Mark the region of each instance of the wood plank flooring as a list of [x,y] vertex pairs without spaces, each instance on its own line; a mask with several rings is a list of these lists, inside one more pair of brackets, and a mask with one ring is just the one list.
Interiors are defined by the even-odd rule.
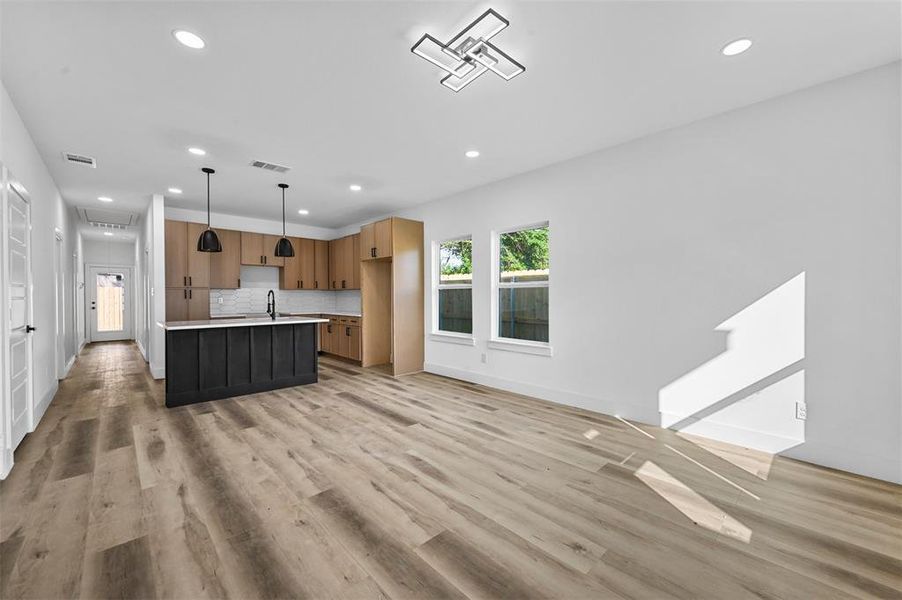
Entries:
[[161,383],[151,379],[133,343],[106,343],[87,346],[37,429],[16,452],[16,466],[0,487],[0,597],[5,598],[700,598],[902,598],[902,497],[898,486],[591,413],[427,374],[399,378],[324,357],[319,384],[165,410]]

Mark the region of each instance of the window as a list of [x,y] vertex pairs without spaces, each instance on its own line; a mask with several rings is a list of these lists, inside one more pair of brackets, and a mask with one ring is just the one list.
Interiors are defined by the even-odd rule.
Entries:
[[440,242],[438,250],[437,318],[436,331],[472,335],[472,239],[468,237]]
[[497,240],[498,260],[498,274],[497,337],[547,344],[549,339],[549,228],[546,224],[500,233]]

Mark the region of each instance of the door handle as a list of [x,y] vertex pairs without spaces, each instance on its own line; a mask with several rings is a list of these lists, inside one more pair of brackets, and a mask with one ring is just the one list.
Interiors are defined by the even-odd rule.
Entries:
[[30,333],[31,332],[36,331],[36,328],[30,325],[27,325],[26,328],[26,333]]

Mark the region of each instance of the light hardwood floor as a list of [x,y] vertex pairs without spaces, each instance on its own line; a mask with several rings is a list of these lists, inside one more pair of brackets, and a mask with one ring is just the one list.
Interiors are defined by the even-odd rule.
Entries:
[[323,358],[319,384],[169,410],[162,407],[162,385],[152,380],[132,343],[88,345],[38,428],[16,452],[16,465],[0,490],[0,598],[464,598],[791,598],[902,597],[900,487],[675,433],[426,374],[397,378]]

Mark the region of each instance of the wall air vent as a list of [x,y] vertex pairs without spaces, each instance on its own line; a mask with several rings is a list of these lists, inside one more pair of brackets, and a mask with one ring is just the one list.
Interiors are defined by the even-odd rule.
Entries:
[[63,152],[63,156],[66,161],[72,163],[90,167],[91,168],[96,168],[96,160],[92,157],[87,156],[74,153]]
[[251,166],[259,168],[266,170],[280,173],[284,173],[290,170],[290,167],[285,166],[258,160],[253,160]]

